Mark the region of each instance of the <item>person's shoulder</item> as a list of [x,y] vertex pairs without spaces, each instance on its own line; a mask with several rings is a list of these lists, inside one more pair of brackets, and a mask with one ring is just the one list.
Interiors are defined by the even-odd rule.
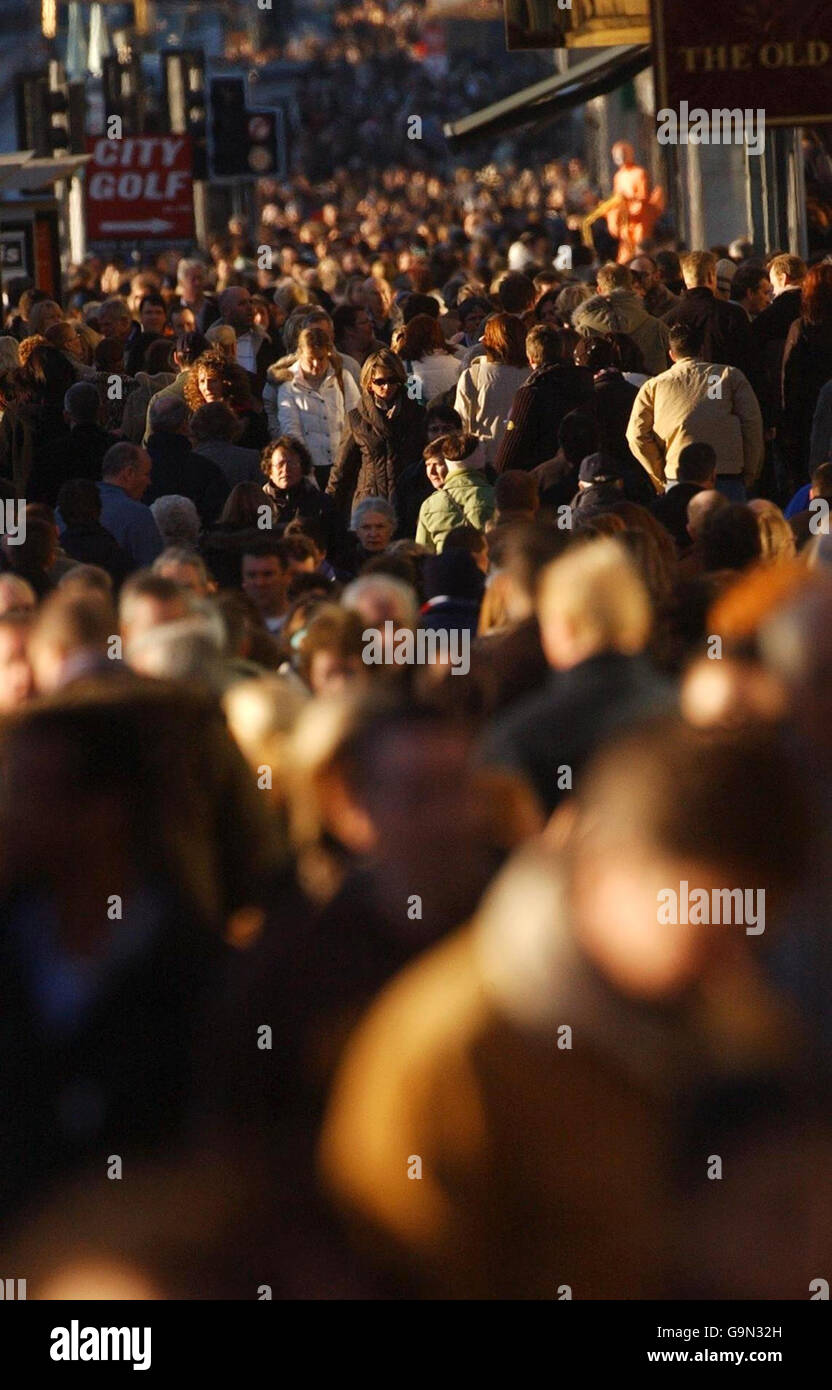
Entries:
[[492,720],[485,732],[484,746],[487,753],[507,752],[512,750],[520,751],[529,742],[537,742],[544,732],[540,720],[558,701],[555,694],[548,685],[529,692],[513,703]]
[[441,516],[448,506],[448,496],[445,496],[444,487],[434,491],[421,503],[419,514],[419,518],[424,522],[436,519]]
[[817,408],[822,404],[824,409],[832,408],[832,379],[822,385],[819,392],[817,400]]
[[737,303],[731,300],[717,300],[718,308],[717,312],[727,321],[731,321],[735,326],[750,330],[750,320],[745,310]]

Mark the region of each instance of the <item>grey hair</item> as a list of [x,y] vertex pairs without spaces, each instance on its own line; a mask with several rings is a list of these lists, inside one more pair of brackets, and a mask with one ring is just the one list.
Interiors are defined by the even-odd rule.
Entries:
[[165,396],[158,394],[151,399],[148,411],[148,421],[151,430],[161,429],[165,431],[175,432],[185,423],[189,414],[188,408],[183,399],[177,396]]
[[96,386],[91,381],[76,381],[65,393],[63,405],[64,411],[69,414],[75,423],[95,422],[98,415],[100,404],[99,394]]
[[[195,545],[201,529],[200,517],[194,502],[188,497],[169,493],[158,498],[151,504],[150,508],[159,531],[167,547],[173,546],[188,547]],[[170,559],[170,550],[164,552]]]
[[348,584],[341,595],[341,604],[344,608],[361,613],[362,598],[371,594],[382,596],[390,601],[396,613],[396,620],[415,629],[418,619],[418,603],[416,594],[409,584],[391,575],[378,573],[362,576]]
[[194,269],[201,269],[204,273],[207,269],[204,262],[196,258],[183,258],[178,262],[177,269],[177,280],[180,280],[182,276],[186,271]]
[[368,497],[359,502],[353,509],[351,517],[351,529],[355,529],[367,515],[374,513],[382,515],[395,526],[398,521],[394,507],[385,499],[380,497]]
[[155,559],[151,568],[154,573],[160,573],[167,564],[188,565],[194,567],[199,573],[204,582],[208,582],[208,570],[201,556],[192,547],[177,545],[168,545],[159,556]]
[[121,319],[130,318],[130,311],[126,301],[117,296],[112,296],[103,301],[98,310],[98,317],[106,316],[107,317],[113,316]]
[[188,617],[157,625],[130,643],[125,652],[128,662],[144,674],[157,678],[173,680],[197,680],[222,694],[228,683],[228,676],[223,659],[226,637],[225,627],[219,612],[197,602]]
[[0,336],[0,371],[13,370],[19,366],[19,345],[18,340],[8,335]]

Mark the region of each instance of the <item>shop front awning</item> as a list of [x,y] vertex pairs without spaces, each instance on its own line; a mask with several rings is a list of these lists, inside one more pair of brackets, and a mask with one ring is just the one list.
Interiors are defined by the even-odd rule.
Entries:
[[63,155],[51,157],[33,157],[33,151],[23,151],[0,157],[0,193],[32,191],[70,177],[88,162],[90,155]]
[[651,49],[649,45],[628,45],[611,49],[595,50],[591,56],[572,66],[565,72],[556,74],[467,116],[445,124],[444,134],[452,150],[461,148],[473,141],[540,123],[619,87],[649,66],[651,62]]

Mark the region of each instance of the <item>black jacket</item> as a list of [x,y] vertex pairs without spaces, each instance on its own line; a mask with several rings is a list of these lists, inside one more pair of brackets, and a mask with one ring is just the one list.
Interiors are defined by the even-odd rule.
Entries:
[[574,409],[591,402],[593,398],[593,376],[588,368],[554,364],[537,368],[515,394],[507,425],[495,461],[497,473],[512,469],[530,470],[553,455],[558,448],[558,430],[565,415]]
[[194,453],[187,438],[181,434],[154,431],[149,435],[147,448],[152,461],[151,483],[142,501],[149,504],[161,496],[173,494],[185,496],[193,500],[204,526],[215,521],[229,493],[228,485],[220,469],[211,460]]
[[544,689],[515,704],[492,725],[485,738],[481,760],[487,765],[505,766],[522,774],[538,795],[546,814],[550,814],[562,798],[568,781],[561,769],[570,768],[572,788],[593,751],[608,737],[630,722],[670,708],[672,692],[644,657],[622,655],[610,652],[589,659],[567,671],[552,673]]
[[698,355],[704,361],[737,367],[744,373],[754,387],[759,391],[759,366],[751,331],[751,324],[744,310],[738,304],[718,299],[708,287],[698,287],[686,290],[679,303],[664,316],[664,322],[670,327],[679,324],[690,325],[702,333],[702,347]]
[[661,495],[654,497],[651,507],[653,514],[672,536],[680,552],[688,549],[693,542],[687,530],[687,507],[691,498],[702,490],[700,484],[694,483],[680,482]]
[[126,576],[135,567],[134,563],[108,530],[96,521],[65,527],[61,537],[61,546],[66,554],[80,563],[97,565],[106,570],[113,579],[114,585],[118,588]]
[[333,501],[307,478],[302,478],[296,487],[286,490],[278,489],[270,480],[264,484],[263,491],[277,507],[277,524],[283,528],[292,520],[320,519],[327,526],[327,555],[334,553],[336,547],[337,523]]
[[383,414],[365,396],[348,417],[350,429],[331,471],[327,490],[340,514],[347,515],[358,502],[370,497],[383,497],[395,507],[404,509],[404,499],[399,497],[399,485],[403,474],[421,460],[427,437],[425,410],[402,390],[391,413]]
[[617,369],[605,369],[594,376],[594,406],[599,434],[599,452],[610,454],[620,463],[623,478],[625,499],[650,508],[655,497],[655,490],[646,471],[630,450],[626,437],[626,431],[637,390]]
[[151,345],[155,342],[164,340],[164,335],[157,333],[149,333],[142,331],[136,338],[126,355],[125,362],[125,373],[130,376],[135,376],[138,371],[145,370],[144,364],[147,351]]
[[807,481],[812,420],[820,391],[823,385],[832,378],[832,324],[813,325],[796,318],[789,331],[784,350],[782,374],[782,402],[781,431],[785,438],[787,450],[799,467],[802,481]]
[[799,289],[789,289],[781,293],[751,322],[751,332],[760,364],[762,397],[761,402],[765,422],[767,426],[775,424],[779,416],[781,401],[781,381],[783,357],[786,340],[793,322],[801,315],[801,294]]
[[27,500],[35,502],[43,502],[54,508],[60,488],[65,481],[80,478],[100,481],[102,460],[108,449],[117,442],[116,437],[95,424],[74,425],[68,434],[57,436],[47,450],[40,451],[34,460],[26,491]]

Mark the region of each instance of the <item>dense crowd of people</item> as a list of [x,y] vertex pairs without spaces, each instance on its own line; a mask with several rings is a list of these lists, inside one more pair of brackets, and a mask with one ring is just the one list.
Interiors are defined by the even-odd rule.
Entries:
[[[602,232],[594,254],[573,227],[595,196],[575,160],[537,176],[460,170],[453,182],[392,167],[372,192],[350,173],[277,191],[254,229],[236,217],[207,250],[183,259],[165,251],[134,268],[93,256],[74,268],[60,303],[33,285],[11,287],[0,344],[0,974],[1,984],[0,1178],[4,1268],[27,1270],[31,1296],[235,1297],[804,1298],[830,1257],[828,1086],[831,1061],[828,843],[832,597],[832,264],[742,244],[684,252],[657,241],[623,264]],[[683,891],[757,902],[756,916],[662,918],[656,903]]]

